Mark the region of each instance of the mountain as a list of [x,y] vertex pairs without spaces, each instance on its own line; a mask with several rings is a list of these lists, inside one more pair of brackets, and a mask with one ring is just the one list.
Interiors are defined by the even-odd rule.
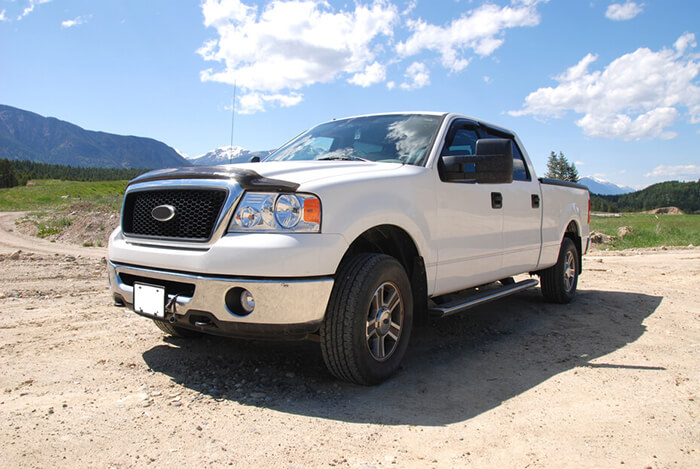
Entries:
[[250,151],[238,146],[223,146],[202,155],[192,157],[188,157],[189,163],[196,165],[217,165],[233,163],[240,163],[249,162],[252,157],[257,156],[261,158],[261,159],[269,155],[272,151]]
[[590,192],[594,194],[607,195],[616,195],[634,192],[635,189],[628,187],[619,186],[611,182],[606,181],[593,177],[583,177],[578,182],[588,187]]
[[101,132],[86,130],[69,122],[0,104],[0,159],[21,160],[80,167],[125,168],[147,168],[154,169],[178,166],[188,166],[190,163],[172,148],[163,143],[153,139],[133,136],[124,136]]

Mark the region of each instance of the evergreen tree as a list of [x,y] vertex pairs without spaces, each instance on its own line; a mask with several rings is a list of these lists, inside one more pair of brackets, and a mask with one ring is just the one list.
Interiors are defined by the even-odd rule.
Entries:
[[574,163],[570,163],[563,153],[560,151],[558,155],[552,151],[547,162],[547,172],[545,177],[555,179],[572,182],[578,182],[579,178],[578,172]]
[[5,159],[0,159],[0,188],[8,188],[13,187],[18,185],[18,181],[13,168],[12,164],[9,160]]

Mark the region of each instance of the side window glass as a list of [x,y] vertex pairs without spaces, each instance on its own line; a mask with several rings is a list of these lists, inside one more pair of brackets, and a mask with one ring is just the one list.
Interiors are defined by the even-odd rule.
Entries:
[[463,125],[452,129],[448,134],[446,142],[441,154],[443,156],[454,156],[473,155],[475,152],[476,142],[479,138],[476,129]]
[[530,181],[530,177],[522,155],[517,145],[514,140],[511,140],[512,145],[513,149],[514,165],[514,172],[513,179],[519,181]]

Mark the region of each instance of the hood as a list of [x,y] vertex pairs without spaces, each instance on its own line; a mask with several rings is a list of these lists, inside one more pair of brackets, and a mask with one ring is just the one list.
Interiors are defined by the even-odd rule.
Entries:
[[236,180],[245,190],[294,191],[301,185],[319,180],[341,176],[347,177],[365,173],[371,173],[375,174],[380,171],[393,171],[405,165],[398,163],[383,163],[352,161],[308,161],[290,162],[269,162],[228,165],[186,167],[157,170],[148,172],[130,181],[129,185],[140,183],[163,180],[184,179],[203,179]]

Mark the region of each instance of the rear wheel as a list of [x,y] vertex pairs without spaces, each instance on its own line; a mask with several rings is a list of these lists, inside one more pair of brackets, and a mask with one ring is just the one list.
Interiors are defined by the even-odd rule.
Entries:
[[198,331],[194,331],[176,326],[166,321],[158,320],[152,320],[158,328],[162,331],[170,335],[175,337],[188,338],[197,337],[201,335]]
[[560,250],[557,264],[541,272],[540,276],[542,292],[546,300],[558,303],[568,303],[574,298],[576,291],[578,278],[579,268],[578,264],[579,260],[578,251],[574,242],[569,238],[564,238]]
[[406,351],[412,326],[413,308],[411,289],[407,275],[402,265],[394,258],[386,255],[365,253],[354,256],[342,264],[338,271],[324,321],[320,331],[323,358],[329,370],[338,378],[355,383],[367,385],[376,384],[387,379],[397,370]]

